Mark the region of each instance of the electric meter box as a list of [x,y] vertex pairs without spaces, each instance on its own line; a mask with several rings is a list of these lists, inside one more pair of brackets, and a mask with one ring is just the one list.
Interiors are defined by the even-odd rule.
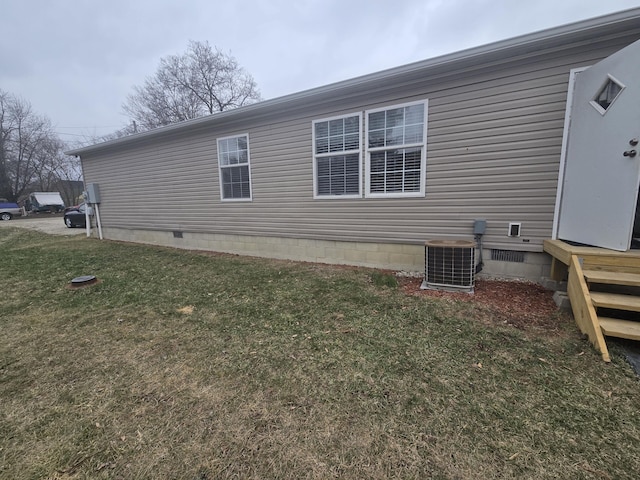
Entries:
[[484,235],[486,231],[486,225],[487,223],[485,219],[478,219],[474,221],[474,235]]
[[96,183],[89,183],[86,187],[87,198],[87,202],[93,204],[97,204],[101,203],[100,196],[99,185]]

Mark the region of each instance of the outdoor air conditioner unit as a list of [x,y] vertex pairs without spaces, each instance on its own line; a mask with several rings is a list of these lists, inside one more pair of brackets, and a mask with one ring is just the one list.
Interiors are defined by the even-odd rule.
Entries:
[[463,240],[430,240],[425,242],[425,269],[424,280],[421,286],[422,289],[430,289],[473,292],[475,279],[475,242]]

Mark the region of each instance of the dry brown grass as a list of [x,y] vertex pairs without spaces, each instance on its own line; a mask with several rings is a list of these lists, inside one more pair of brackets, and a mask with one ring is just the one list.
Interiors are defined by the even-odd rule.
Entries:
[[[635,375],[616,352],[612,365],[605,365],[565,319],[555,316],[559,334],[551,336],[489,320],[497,311],[450,299],[406,295],[402,289],[381,285],[373,271],[195,253],[74,238],[58,238],[6,228],[0,234],[0,246],[6,254],[0,266],[0,330],[0,479],[283,478],[299,479],[352,478],[634,478],[640,469],[640,389]],[[65,287],[72,277],[90,273],[99,276],[101,283],[76,291]]]

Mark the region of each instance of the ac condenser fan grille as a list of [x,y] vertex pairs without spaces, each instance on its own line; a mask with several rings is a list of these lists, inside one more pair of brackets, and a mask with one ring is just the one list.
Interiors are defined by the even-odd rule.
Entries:
[[452,240],[430,240],[425,243],[425,277],[421,289],[438,289],[473,292],[475,276],[475,243],[470,241]]

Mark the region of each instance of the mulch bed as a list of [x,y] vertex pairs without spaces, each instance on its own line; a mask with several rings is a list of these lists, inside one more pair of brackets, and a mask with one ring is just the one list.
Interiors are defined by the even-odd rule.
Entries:
[[536,283],[521,281],[509,281],[476,279],[474,294],[433,290],[420,290],[422,279],[412,278],[398,278],[401,287],[408,295],[440,298],[459,303],[468,304],[474,308],[474,316],[488,323],[510,325],[524,330],[535,329],[557,333],[560,324],[570,321],[570,314],[559,309],[553,299],[553,292],[546,289]]

